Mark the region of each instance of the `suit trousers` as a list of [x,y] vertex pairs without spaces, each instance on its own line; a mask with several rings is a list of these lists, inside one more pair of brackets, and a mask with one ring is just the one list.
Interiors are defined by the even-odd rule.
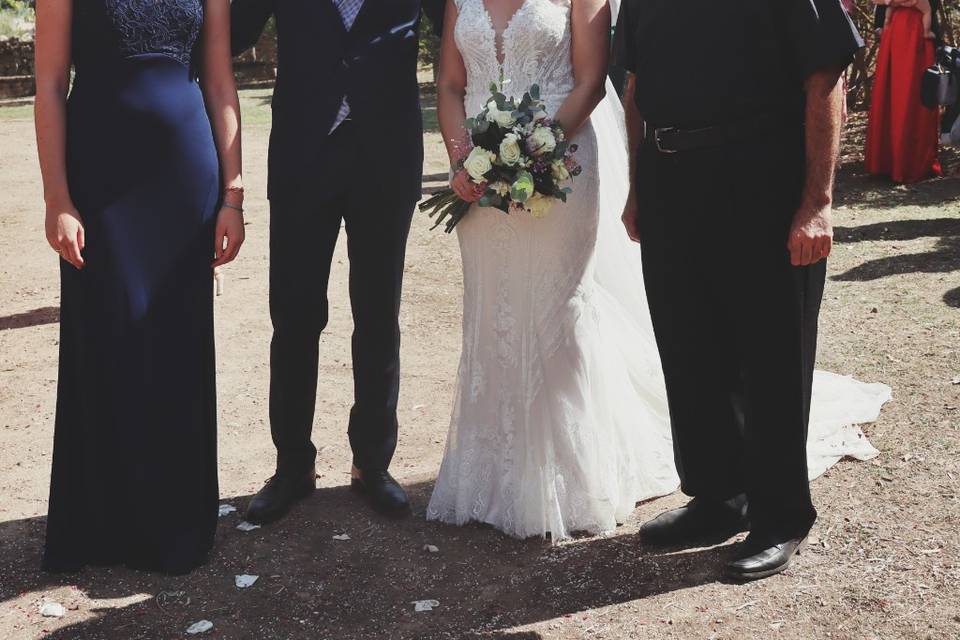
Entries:
[[277,474],[304,474],[315,462],[317,451],[311,440],[318,380],[319,339],[328,322],[328,284],[331,265],[341,226],[345,226],[350,266],[349,287],[354,327],[352,346],[355,402],[350,415],[348,432],[356,467],[365,471],[387,470],[397,445],[397,410],[400,368],[400,332],[398,320],[407,239],[416,203],[409,196],[410,189],[400,195],[377,188],[377,172],[390,170],[360,154],[355,123],[349,120],[341,124],[329,137],[326,155],[338,159],[322,169],[330,174],[324,183],[337,185],[332,191],[319,191],[304,184],[297,192],[272,193],[270,232],[270,309],[273,328],[271,351],[270,414],[272,437],[278,452]]
[[637,157],[638,213],[646,288],[666,381],[677,465],[685,494],[720,501],[746,493],[752,529],[787,534],[805,533],[817,518],[808,485],[806,443],[816,349],[818,317],[826,273],[825,260],[808,267],[792,267],[787,247],[788,233],[802,194],[805,167],[803,131],[799,129],[721,147],[665,155],[649,144],[642,145]]

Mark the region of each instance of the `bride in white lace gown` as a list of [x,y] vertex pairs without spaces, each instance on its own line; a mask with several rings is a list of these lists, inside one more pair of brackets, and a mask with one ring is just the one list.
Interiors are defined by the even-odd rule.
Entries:
[[[427,513],[429,519],[460,525],[472,521],[487,523],[515,537],[546,536],[558,541],[576,532],[605,533],[626,520],[638,501],[674,492],[680,484],[674,464],[665,388],[645,297],[638,246],[629,241],[618,220],[627,196],[628,170],[621,112],[611,87],[601,100],[611,13],[600,0],[449,0],[438,91],[441,127],[453,161],[465,154],[463,116],[481,111],[490,83],[504,77],[506,93],[520,94],[537,83],[548,110],[573,133],[583,173],[572,182],[574,192],[566,204],[556,204],[543,220],[475,206],[458,226],[464,273],[463,345],[453,415],[445,455]],[[811,479],[847,454],[864,459],[877,454],[854,424],[875,420],[890,390],[819,371],[815,383],[808,452]]]

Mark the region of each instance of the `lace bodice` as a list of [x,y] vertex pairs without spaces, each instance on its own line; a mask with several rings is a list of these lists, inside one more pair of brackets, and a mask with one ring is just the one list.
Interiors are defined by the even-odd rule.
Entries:
[[73,36],[74,59],[79,63],[92,59],[97,61],[112,60],[145,54],[160,54],[168,56],[190,67],[194,47],[199,38],[203,21],[203,0],[73,0],[74,15]]
[[489,84],[499,80],[502,71],[505,82],[504,93],[518,97],[533,84],[538,84],[549,112],[554,113],[572,89],[574,80],[571,55],[570,0],[525,0],[510,20],[502,33],[498,34],[483,0],[456,0],[459,14],[455,28],[455,40],[464,62],[467,74],[466,109],[468,115],[474,115],[482,109],[484,100],[489,94]]

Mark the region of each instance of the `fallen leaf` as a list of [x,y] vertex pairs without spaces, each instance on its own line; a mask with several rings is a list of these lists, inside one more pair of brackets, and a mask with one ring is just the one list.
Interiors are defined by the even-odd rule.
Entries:
[[436,546],[431,544],[428,544],[424,545],[423,550],[428,552],[431,553],[438,553],[440,549]]
[[234,513],[238,510],[232,505],[228,504],[220,504],[218,513],[219,517],[223,517],[232,513]]
[[241,521],[235,528],[243,532],[249,532],[261,528],[260,525],[253,524],[246,521]]
[[340,535],[335,535],[334,534],[333,539],[339,541],[347,541],[351,540],[351,537],[347,534],[338,534]]
[[165,609],[166,607],[171,605],[186,606],[190,604],[191,600],[186,591],[163,591],[158,594],[156,598],[156,603],[160,609]]

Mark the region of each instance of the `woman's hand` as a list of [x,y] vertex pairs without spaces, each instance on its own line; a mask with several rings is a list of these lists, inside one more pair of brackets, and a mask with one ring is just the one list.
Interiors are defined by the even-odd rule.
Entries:
[[85,232],[81,217],[75,207],[70,205],[65,207],[48,208],[45,223],[45,230],[48,243],[62,258],[79,270],[85,266],[82,252],[85,246]]
[[461,169],[455,174],[450,183],[451,187],[458,196],[463,200],[471,203],[479,201],[483,196],[486,190],[486,183],[479,185],[472,181],[465,169]]
[[234,260],[237,256],[245,238],[244,219],[241,211],[227,207],[222,207],[217,218],[215,237],[215,259],[211,267],[216,268]]

